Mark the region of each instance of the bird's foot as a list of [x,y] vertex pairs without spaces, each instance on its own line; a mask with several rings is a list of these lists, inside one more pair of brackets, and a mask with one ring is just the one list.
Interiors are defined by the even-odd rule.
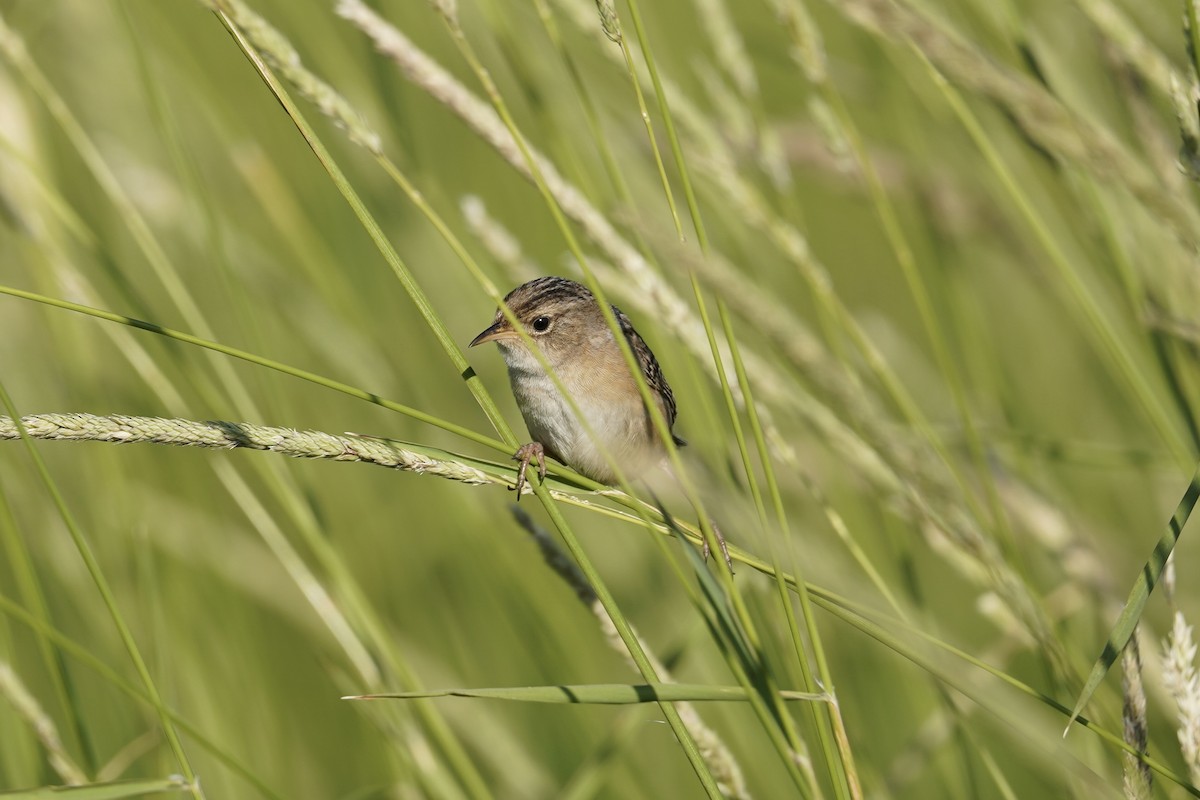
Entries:
[[[714,523],[712,529],[723,557],[729,569],[731,576],[734,572],[732,562],[726,541],[718,526]],[[706,563],[711,553],[710,547],[706,538],[702,537],[702,542],[701,553],[703,561]]]
[[520,447],[513,457],[519,464],[516,483],[514,489],[517,493],[517,500],[519,501],[526,484],[526,472],[530,462],[536,460],[538,468],[539,480],[544,481],[547,470],[545,460],[545,453],[543,445],[537,442],[531,442]]

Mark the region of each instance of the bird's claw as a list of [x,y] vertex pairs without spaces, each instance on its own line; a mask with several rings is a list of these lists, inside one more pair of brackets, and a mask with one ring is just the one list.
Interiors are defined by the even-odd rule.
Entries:
[[547,470],[545,460],[545,453],[543,445],[537,442],[531,442],[520,447],[513,457],[519,464],[516,483],[514,489],[517,493],[518,503],[527,482],[526,471],[531,461],[536,460],[538,468],[539,481],[545,481]]
[[[719,528],[713,523],[712,529],[722,554],[723,558],[729,569],[731,575],[734,574],[733,565],[726,541]],[[706,538],[702,536],[701,540],[702,544],[701,550],[702,560],[706,563],[711,553],[711,549]]]

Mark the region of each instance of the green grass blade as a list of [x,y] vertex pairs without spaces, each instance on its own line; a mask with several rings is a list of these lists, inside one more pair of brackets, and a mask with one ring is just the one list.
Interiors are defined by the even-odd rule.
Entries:
[[0,797],[7,797],[34,800],[45,798],[66,798],[70,800],[116,800],[158,794],[184,792],[191,788],[187,782],[176,776],[171,778],[97,783],[77,786],[54,786],[8,792],[0,792]]
[[[745,687],[696,684],[663,683],[659,684],[605,684],[449,689],[350,696],[342,698],[348,700],[401,699],[451,697],[493,699],[552,704],[621,705],[657,702],[747,702],[749,698]],[[822,702],[828,699],[823,694],[792,691],[779,691],[780,699],[792,701],[798,700]]]
[[1142,567],[1126,602],[1110,634],[1105,646],[1093,667],[1070,715],[1064,732],[1065,736],[1133,635],[1149,596],[1157,583],[1189,517],[1200,497],[1200,467],[1199,465],[1165,530],[1148,561]]

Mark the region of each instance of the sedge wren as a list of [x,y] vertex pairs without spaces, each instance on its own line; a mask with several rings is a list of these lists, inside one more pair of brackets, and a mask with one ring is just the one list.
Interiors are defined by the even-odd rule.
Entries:
[[[544,277],[525,283],[508,294],[503,301],[535,343],[589,425],[595,441],[534,354],[502,312],[498,311],[492,325],[475,337],[470,346],[493,341],[499,345],[509,373],[512,390],[533,441],[519,449],[514,459],[520,461],[517,483],[518,492],[524,487],[526,470],[531,460],[537,460],[540,478],[545,476],[544,454],[550,456],[590,478],[610,485],[617,480],[608,458],[618,462],[627,475],[633,478],[662,462],[666,451],[617,343],[592,292],[577,282],[557,277]],[[611,307],[669,430],[677,416],[674,396],[651,350],[621,310]],[[685,443],[673,435],[676,445]]]
[[[515,489],[519,498],[526,481],[526,471],[532,459],[537,461],[539,477],[544,479],[546,454],[588,477],[609,485],[618,480],[608,458],[618,463],[627,477],[636,477],[663,463],[667,450],[594,294],[578,282],[556,277],[542,277],[521,285],[504,297],[504,304],[537,346],[589,425],[585,427],[528,345],[500,310],[491,325],[472,340],[470,346],[495,341],[507,365],[512,390],[533,441],[521,447],[513,457],[520,462]],[[670,430],[677,417],[676,400],[654,355],[630,321],[615,305],[611,307],[620,329],[628,343],[652,397]],[[732,566],[723,537],[716,532],[726,562]],[[686,443],[672,433],[673,442],[680,447]],[[708,543],[703,543],[703,555],[708,557]]]

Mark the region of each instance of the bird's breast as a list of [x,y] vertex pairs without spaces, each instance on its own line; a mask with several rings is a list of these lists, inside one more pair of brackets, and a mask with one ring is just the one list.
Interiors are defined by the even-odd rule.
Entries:
[[593,360],[590,367],[576,363],[557,365],[555,371],[588,426],[582,424],[575,410],[538,362],[527,353],[514,353],[511,359],[506,352],[506,361],[514,395],[533,440],[540,442],[551,456],[585,475],[601,482],[612,483],[616,478],[604,451],[619,463],[627,477],[633,477],[660,461],[664,451],[649,427],[648,418],[633,380],[622,363],[618,367]]

